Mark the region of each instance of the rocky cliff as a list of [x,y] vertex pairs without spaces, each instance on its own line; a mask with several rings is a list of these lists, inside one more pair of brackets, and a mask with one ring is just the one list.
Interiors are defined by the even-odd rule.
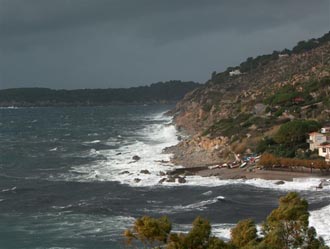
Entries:
[[[330,36],[328,32],[324,37],[307,42],[312,46],[306,46],[302,49],[296,49],[300,43],[291,51],[287,50],[283,52],[275,52],[271,55],[264,56],[253,59],[249,58],[246,62],[234,68],[230,68],[223,73],[213,73],[212,78],[204,86],[194,90],[186,95],[171,112],[178,128],[188,133],[190,137],[181,142],[171,150],[174,154],[173,161],[180,164],[195,166],[222,162],[235,159],[235,154],[255,151],[257,144],[266,136],[273,135],[281,124],[296,118],[314,118],[325,122],[329,119],[330,105],[327,97],[330,90]],[[235,69],[242,73],[230,76],[230,72]],[[250,64],[250,68],[245,66]]]

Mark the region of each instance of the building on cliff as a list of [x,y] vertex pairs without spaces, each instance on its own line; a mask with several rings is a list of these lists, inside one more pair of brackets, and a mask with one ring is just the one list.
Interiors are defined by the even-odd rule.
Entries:
[[307,139],[307,141],[309,144],[309,149],[312,151],[316,150],[321,144],[327,141],[327,137],[323,134],[318,132],[311,132],[313,133],[309,133],[309,139]]
[[324,157],[326,162],[330,162],[330,143],[326,142],[324,143],[322,143],[318,148],[318,152],[319,156]]
[[230,72],[229,73],[230,76],[234,76],[242,74],[240,73],[242,72],[238,69],[234,70]]
[[311,151],[318,150],[318,155],[325,158],[325,161],[330,162],[330,133],[329,135],[330,128],[328,127],[324,127],[322,128],[321,129],[321,133],[317,132],[315,132],[309,133],[309,139],[307,139],[307,141],[309,144],[309,148]]

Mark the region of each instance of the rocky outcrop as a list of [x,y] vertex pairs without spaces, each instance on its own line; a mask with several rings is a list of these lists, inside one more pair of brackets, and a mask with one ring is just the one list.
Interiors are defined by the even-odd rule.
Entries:
[[181,165],[188,167],[197,167],[216,163],[222,163],[230,160],[234,160],[235,156],[228,146],[228,138],[224,137],[220,137],[213,139],[204,136],[196,135],[191,139],[187,139],[182,141],[178,144],[174,146],[166,148],[163,150],[167,153],[173,153],[172,161],[176,164]]

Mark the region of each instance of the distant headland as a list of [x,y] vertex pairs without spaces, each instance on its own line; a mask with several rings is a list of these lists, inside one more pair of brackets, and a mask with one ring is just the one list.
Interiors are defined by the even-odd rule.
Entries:
[[90,89],[64,90],[57,90],[46,88],[13,88],[0,90],[0,106],[3,107],[15,106],[20,107],[36,107],[59,106],[102,106],[116,104],[166,104],[175,103],[184,97],[184,95],[189,92],[202,85],[191,81],[186,82],[173,80],[173,81],[162,82],[154,83],[148,86],[144,86],[127,88]]

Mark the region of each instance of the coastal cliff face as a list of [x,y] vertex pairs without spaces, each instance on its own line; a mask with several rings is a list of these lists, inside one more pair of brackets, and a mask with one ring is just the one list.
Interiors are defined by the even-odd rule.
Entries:
[[253,152],[261,139],[275,133],[281,124],[296,118],[312,118],[320,120],[329,120],[330,107],[328,97],[330,90],[330,41],[326,41],[306,51],[282,55],[276,54],[266,61],[258,64],[238,75],[230,76],[230,70],[217,74],[213,74],[211,79],[203,86],[187,94],[176,106],[171,112],[174,116],[174,120],[178,128],[183,130],[189,134],[190,138],[183,140],[172,150],[174,154],[173,161],[179,164],[194,166],[224,162],[235,159],[235,154]]

